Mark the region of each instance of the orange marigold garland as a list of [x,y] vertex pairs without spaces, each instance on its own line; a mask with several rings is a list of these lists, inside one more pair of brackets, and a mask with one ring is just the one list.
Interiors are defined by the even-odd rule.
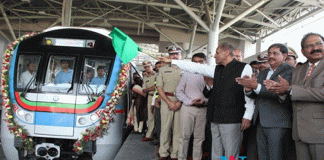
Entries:
[[99,125],[94,127],[90,129],[86,129],[84,133],[81,133],[82,137],[74,144],[74,151],[80,154],[82,153],[85,146],[86,142],[96,140],[96,138],[101,137],[107,133],[109,127],[109,123],[113,121],[113,117],[112,116],[114,113],[115,108],[118,103],[120,97],[122,97],[123,93],[124,92],[127,85],[126,80],[127,82],[128,76],[128,72],[130,68],[130,64],[129,63],[125,65],[124,65],[119,74],[119,78],[117,82],[114,90],[111,94],[111,97],[107,103],[106,107],[103,111],[99,120]]
[[14,121],[13,110],[13,106],[10,100],[9,93],[9,86],[8,88],[9,80],[9,74],[8,76],[9,70],[9,64],[12,53],[20,42],[32,36],[36,35],[36,33],[29,33],[19,38],[6,47],[8,48],[7,49],[4,56],[3,63],[1,81],[2,88],[1,92],[2,92],[3,101],[2,106],[6,107],[5,108],[5,120],[8,124],[8,128],[11,134],[12,133],[17,138],[22,138],[21,147],[24,149],[28,151],[32,151],[34,150],[32,138],[28,138],[28,133],[23,127],[19,125]]

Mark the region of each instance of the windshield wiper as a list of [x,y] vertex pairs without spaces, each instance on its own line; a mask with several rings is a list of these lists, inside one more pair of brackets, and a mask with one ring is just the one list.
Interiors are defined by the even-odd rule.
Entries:
[[81,75],[82,74],[80,77],[80,80],[79,81],[83,83],[81,83],[82,87],[81,90],[82,90],[84,89],[88,97],[88,100],[91,101],[89,102],[94,101],[94,99],[91,95],[95,93],[93,91],[89,84],[90,82],[91,81],[86,82],[82,80],[84,79],[82,79],[84,73],[82,71]]
[[29,90],[33,83],[35,83],[35,85],[36,88],[36,84],[35,81],[36,83],[36,73],[35,75],[36,71],[35,70],[33,76],[27,84],[25,88],[24,89],[23,93],[20,95],[23,97],[25,97],[26,92]]

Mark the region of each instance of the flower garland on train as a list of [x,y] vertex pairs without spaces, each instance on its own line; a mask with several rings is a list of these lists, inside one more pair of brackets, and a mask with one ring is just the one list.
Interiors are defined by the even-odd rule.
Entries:
[[86,130],[84,133],[81,133],[82,137],[74,144],[74,151],[80,154],[82,153],[85,146],[87,142],[96,140],[96,138],[101,137],[106,134],[109,128],[109,123],[113,121],[112,113],[113,115],[114,113],[115,108],[118,103],[120,97],[122,97],[123,93],[124,92],[127,85],[128,73],[130,72],[128,72],[130,68],[130,64],[129,63],[125,65],[124,65],[120,71],[119,74],[119,78],[117,82],[114,90],[111,94],[111,98],[109,100],[106,105],[106,107],[103,111],[99,120],[99,125]]
[[[4,55],[2,71],[1,82],[2,86],[1,90],[3,99],[2,105],[5,106],[5,120],[8,124],[8,128],[10,133],[14,134],[15,138],[22,138],[21,145],[22,148],[28,151],[34,151],[34,143],[32,138],[28,137],[28,133],[26,129],[16,123],[14,119],[13,112],[13,106],[9,96],[9,64],[12,53],[16,48],[20,42],[32,36],[36,35],[36,33],[29,33],[19,38],[15,41],[8,45]],[[122,67],[119,73],[119,78],[117,82],[113,92],[111,94],[111,98],[107,103],[106,107],[103,111],[99,120],[99,125],[92,128],[86,129],[84,133],[81,133],[82,137],[74,144],[73,152],[74,151],[81,154],[86,143],[87,142],[96,140],[96,138],[101,137],[106,134],[109,128],[109,123],[113,121],[113,116],[115,108],[118,103],[119,99],[123,94],[127,85],[128,73],[130,67],[129,63]]]
[[10,64],[9,64],[12,53],[21,41],[22,41],[32,36],[36,35],[36,33],[29,33],[19,38],[7,46],[7,50],[5,52],[3,62],[2,73],[1,80],[2,88],[1,90],[3,99],[2,106],[5,106],[5,120],[8,124],[8,128],[10,132],[10,133],[14,134],[15,138],[22,138],[21,147],[28,151],[32,151],[34,147],[33,146],[33,142],[32,138],[29,138],[28,135],[27,131],[21,126],[16,123],[14,119],[13,112],[13,106],[11,101],[9,97],[9,86],[8,88],[9,82],[9,68]]

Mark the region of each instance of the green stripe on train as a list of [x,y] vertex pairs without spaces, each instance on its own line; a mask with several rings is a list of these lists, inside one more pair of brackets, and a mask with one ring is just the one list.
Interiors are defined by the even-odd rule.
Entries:
[[[95,101],[93,101],[87,104],[76,104],[78,105],[72,104],[57,103],[49,102],[38,102],[29,101],[23,97],[21,96],[20,95],[21,101],[30,106],[37,106],[47,107],[64,108],[72,108],[76,107],[76,109],[81,109],[88,108],[95,104],[96,101],[98,97],[94,97]],[[36,104],[37,102],[37,105]]]

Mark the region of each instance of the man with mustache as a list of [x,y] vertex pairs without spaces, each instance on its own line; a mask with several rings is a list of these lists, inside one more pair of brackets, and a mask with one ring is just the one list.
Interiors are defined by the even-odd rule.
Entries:
[[280,103],[280,97],[276,94],[269,92],[266,88],[264,81],[269,79],[275,81],[281,76],[289,82],[291,81],[293,67],[285,63],[284,62],[287,56],[288,51],[287,47],[282,44],[279,43],[271,45],[268,49],[268,56],[267,61],[271,67],[260,72],[257,78],[254,76],[251,78],[247,76],[243,77],[244,78],[239,77],[236,79],[239,84],[243,85],[247,93],[248,97],[255,99],[255,114],[253,115],[253,119],[254,123],[257,127],[257,132],[258,156],[260,160],[285,160],[288,152],[287,143],[288,145],[291,138],[292,112],[291,104],[288,100],[284,103]]
[[269,81],[267,86],[269,91],[277,93],[278,95],[282,95],[288,92],[290,96],[286,97],[285,101],[291,99],[293,108],[293,138],[295,141],[297,159],[310,160],[310,159],[317,160],[324,160],[324,93],[324,38],[320,34],[314,33],[308,33],[303,38],[301,42],[302,52],[307,59],[307,62],[297,68],[293,73],[292,82],[291,84],[283,78],[278,78],[279,82]]

